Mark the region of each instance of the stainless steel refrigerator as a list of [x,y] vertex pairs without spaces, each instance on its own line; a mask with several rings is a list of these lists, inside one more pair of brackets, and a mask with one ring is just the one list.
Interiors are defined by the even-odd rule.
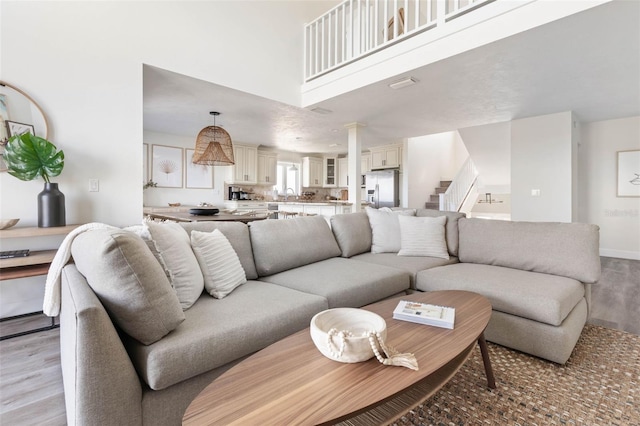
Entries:
[[400,205],[399,196],[399,171],[395,169],[374,171],[366,173],[366,181],[367,201],[377,208],[386,207],[397,207]]

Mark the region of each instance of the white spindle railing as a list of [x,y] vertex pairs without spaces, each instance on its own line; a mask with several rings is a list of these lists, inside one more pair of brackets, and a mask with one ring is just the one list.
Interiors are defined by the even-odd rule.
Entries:
[[439,210],[444,211],[458,211],[464,202],[470,190],[477,179],[478,173],[472,160],[468,158],[460,169],[445,193],[439,195]]
[[433,28],[443,25],[447,22],[495,0],[346,0],[320,17],[305,26],[305,80],[309,81],[328,72],[410,37]]

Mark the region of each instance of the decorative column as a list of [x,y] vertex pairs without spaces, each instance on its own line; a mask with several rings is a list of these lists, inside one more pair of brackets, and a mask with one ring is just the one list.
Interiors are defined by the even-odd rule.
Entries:
[[361,201],[362,201],[360,184],[362,171],[361,168],[361,149],[362,129],[366,125],[355,122],[344,125],[348,130],[348,170],[349,182],[348,184],[349,202],[353,204],[352,211],[355,212],[359,212],[361,208]]

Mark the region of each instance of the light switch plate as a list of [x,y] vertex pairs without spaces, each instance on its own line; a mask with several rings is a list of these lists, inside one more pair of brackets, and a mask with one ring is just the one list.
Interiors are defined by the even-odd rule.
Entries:
[[99,179],[90,179],[89,182],[89,192],[99,192]]

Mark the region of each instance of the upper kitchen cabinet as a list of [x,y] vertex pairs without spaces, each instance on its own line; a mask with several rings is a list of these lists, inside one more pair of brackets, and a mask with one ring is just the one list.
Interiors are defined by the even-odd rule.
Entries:
[[236,184],[255,184],[258,182],[257,175],[257,165],[258,151],[256,146],[249,146],[234,144],[234,156],[235,164],[232,168],[232,180],[227,183]]
[[303,157],[302,160],[303,175],[302,184],[303,187],[323,187],[323,159],[315,157]]
[[324,157],[323,162],[323,187],[328,188],[336,188],[337,186],[338,170],[337,157]]
[[278,158],[277,153],[270,152],[264,151],[257,151],[257,164],[258,184],[276,185],[277,181],[277,162]]
[[364,174],[371,171],[371,155],[372,154],[368,153],[366,154],[362,154],[361,157],[361,173]]
[[370,149],[371,155],[371,169],[397,168],[401,166],[402,149],[402,145],[389,145],[372,148]]

